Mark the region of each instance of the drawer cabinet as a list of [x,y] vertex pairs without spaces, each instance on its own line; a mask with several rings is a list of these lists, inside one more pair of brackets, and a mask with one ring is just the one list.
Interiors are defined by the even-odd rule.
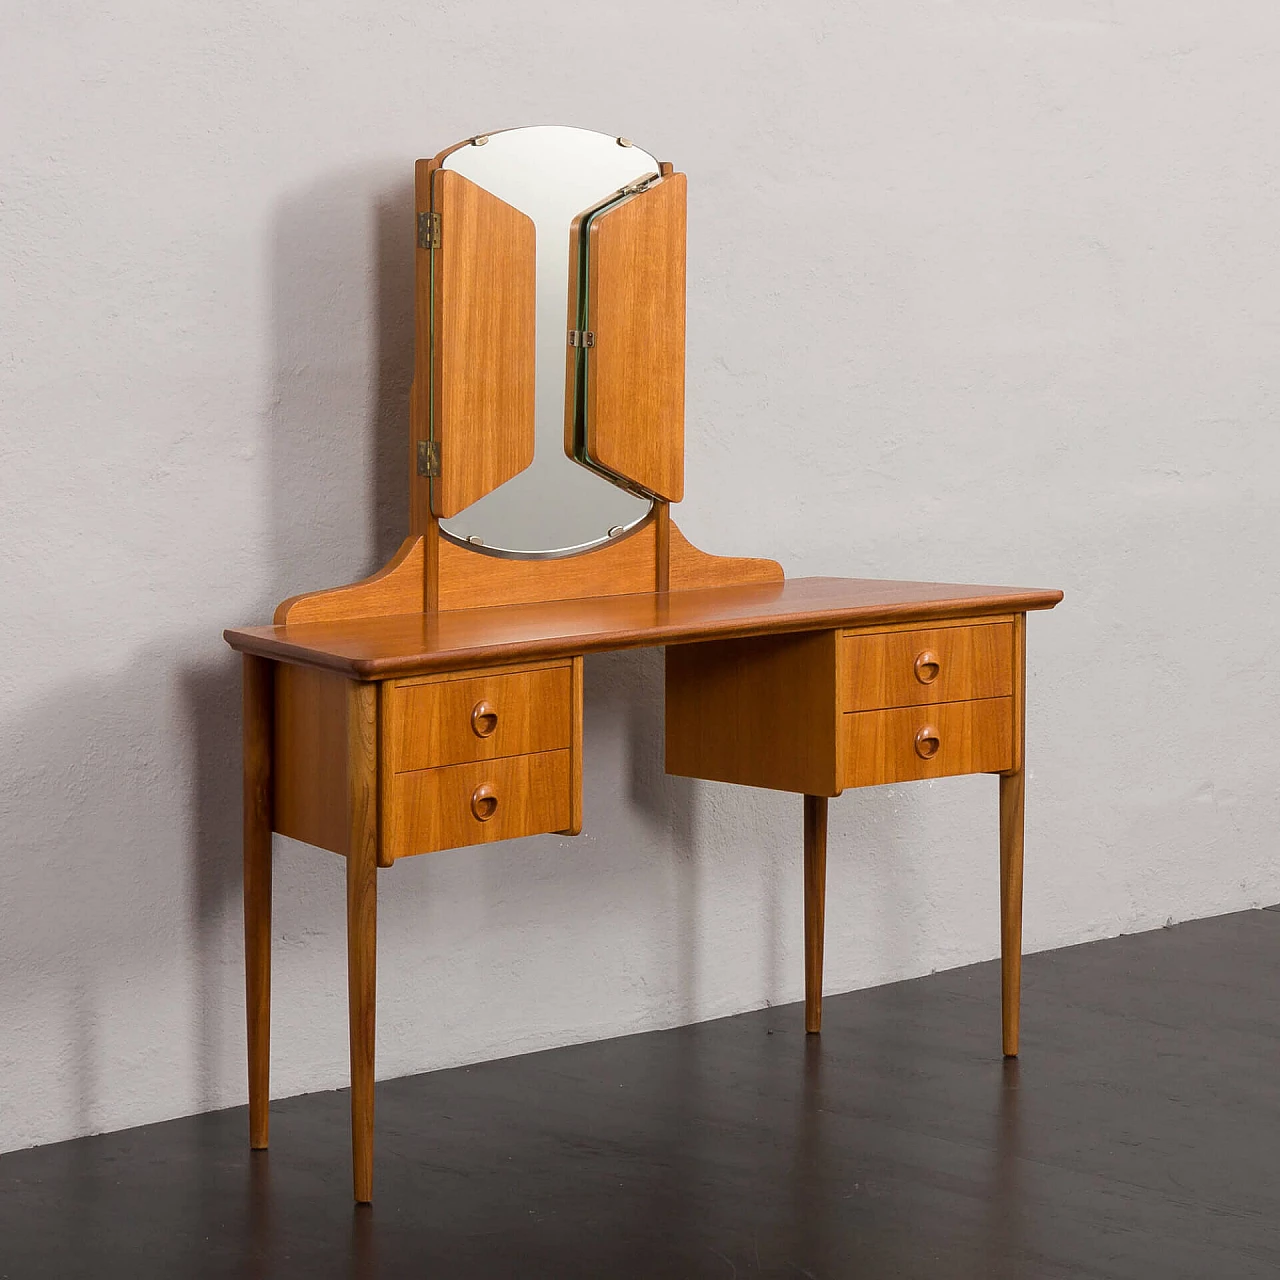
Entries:
[[325,671],[280,664],[275,676],[274,737],[275,831],[344,855],[349,852],[353,828],[368,829],[354,807],[375,816],[378,864],[388,866],[398,857],[548,832],[575,834],[581,829],[582,658],[364,684]]
[[842,789],[980,772],[1007,772],[1017,767],[1019,751],[1021,649],[1018,623],[1006,616],[995,620],[942,622],[919,628],[906,626],[873,632],[823,631],[668,647],[666,661],[666,761],[670,773],[821,796],[838,794]]
[[382,853],[387,862],[404,856],[548,832],[577,833],[581,824],[581,658],[556,663],[388,682],[382,693]]

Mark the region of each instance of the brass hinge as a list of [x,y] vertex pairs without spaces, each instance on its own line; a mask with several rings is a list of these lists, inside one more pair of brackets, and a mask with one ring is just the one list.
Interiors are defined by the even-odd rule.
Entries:
[[417,444],[417,472],[420,477],[431,478],[439,478],[441,474],[440,463],[440,452],[439,441],[419,440]]
[[418,247],[422,249],[438,249],[440,245],[440,215],[435,212],[427,211],[418,214]]
[[573,347],[595,347],[595,335],[593,331],[586,331],[571,329],[568,333],[568,346]]

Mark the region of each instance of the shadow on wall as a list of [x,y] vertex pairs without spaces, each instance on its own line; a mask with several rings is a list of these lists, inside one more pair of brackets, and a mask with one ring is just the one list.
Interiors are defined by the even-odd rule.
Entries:
[[388,560],[406,533],[408,397],[413,374],[414,284],[413,184],[410,176],[392,179],[382,172],[351,171],[314,185],[280,204],[272,243],[274,368],[272,397],[266,413],[270,455],[269,494],[273,596],[269,607],[300,591],[336,585],[364,576]]
[[234,990],[239,939],[226,905],[239,894],[238,670],[223,657],[175,670],[175,656],[210,649],[209,636],[196,633],[144,650],[121,671],[74,683],[33,705],[0,739],[0,773],[5,779],[6,824],[17,836],[7,849],[0,904],[0,1062],[7,1102],[0,1110],[0,1150],[121,1125],[126,1117],[153,1118],[157,1074],[187,1103],[211,1106],[218,1098],[218,1059],[225,1045],[227,990]]
[[[132,1123],[174,1109],[208,1109],[243,1097],[240,887],[240,661],[203,627],[195,634],[170,636],[112,676],[76,685],[34,707],[0,744],[9,807],[28,815],[0,894],[0,1016],[17,1034],[0,1047],[0,1072],[30,1081],[31,1106],[0,1120],[0,1149]],[[266,593],[226,623],[267,620],[277,601],[296,592],[351,581],[385,562],[406,532],[408,399],[413,357],[413,205],[411,180],[357,170],[326,180],[282,202],[272,237],[274,370],[266,416],[270,559]],[[589,859],[585,873],[656,921],[654,954],[636,958],[655,983],[654,1010],[686,1020],[698,1016],[696,784],[664,775],[662,760],[662,654],[654,649],[591,658],[587,683],[588,741],[617,743],[623,758],[586,803],[610,817],[597,828],[612,856]],[[305,934],[341,879],[337,862],[311,868],[315,890],[275,895],[275,937]],[[508,883],[530,873],[513,853],[500,868]],[[397,889],[428,900],[429,875]],[[583,857],[566,859],[558,875],[584,874]]]
[[624,782],[623,801],[641,836],[635,853],[643,869],[643,889],[638,900],[633,894],[627,899],[654,921],[669,918],[674,935],[660,939],[654,954],[637,961],[656,986],[668,979],[677,1017],[685,1022],[698,1016],[697,941],[698,866],[696,782],[666,774],[664,766],[664,670],[662,650],[644,649],[588,656],[584,680],[584,738],[587,760],[584,772],[584,802],[588,819],[612,797],[616,777],[599,779],[601,794],[595,794],[591,744],[616,735],[621,724]]
[[[267,488],[271,592],[254,621],[267,621],[278,601],[301,590],[340,584],[371,572],[389,558],[403,536],[407,495],[405,468],[407,408],[413,368],[413,181],[362,168],[327,178],[280,202],[271,238],[273,385],[265,412],[269,462]],[[217,1058],[222,1026],[243,1014],[220,1007],[229,992],[241,990],[240,661],[228,651],[218,663],[187,670],[183,681],[195,736],[194,827],[191,848],[191,919],[197,966],[197,1024],[193,1029],[199,1106],[218,1106],[226,1094]],[[275,908],[276,937],[297,922],[303,929],[314,895],[288,899],[278,893]]]
[[[157,1105],[205,1108],[228,1101],[227,1031],[243,1017],[240,919],[240,661],[221,641],[219,625],[268,620],[278,600],[299,590],[358,578],[391,555],[404,526],[407,399],[412,370],[412,186],[408,180],[359,170],[326,180],[282,202],[271,239],[273,368],[263,427],[268,443],[269,587],[244,613],[140,652],[124,669],[75,683],[30,707],[0,740],[6,823],[15,834],[0,887],[0,1001],[0,1069],[24,1103],[0,1113],[0,1149],[126,1123],[120,1116],[155,1117],[155,1072],[177,1090]],[[277,925],[287,927],[296,904],[277,900]]]

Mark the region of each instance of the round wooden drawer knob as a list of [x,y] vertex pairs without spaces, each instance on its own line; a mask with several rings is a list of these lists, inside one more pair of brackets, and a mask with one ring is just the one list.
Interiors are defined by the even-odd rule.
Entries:
[[926,650],[918,654],[914,662],[914,674],[919,682],[926,685],[932,683],[940,673],[940,660],[934,651]]
[[938,730],[933,725],[927,725],[919,729],[915,737],[915,749],[919,757],[925,760],[934,758],[940,749],[941,743]]
[[486,700],[482,700],[475,705],[471,713],[471,727],[474,734],[480,738],[487,738],[495,732],[498,724],[498,713],[492,704]]
[[498,800],[494,787],[489,783],[483,783],[476,787],[471,796],[470,807],[475,818],[481,822],[486,822],[495,816],[498,806]]

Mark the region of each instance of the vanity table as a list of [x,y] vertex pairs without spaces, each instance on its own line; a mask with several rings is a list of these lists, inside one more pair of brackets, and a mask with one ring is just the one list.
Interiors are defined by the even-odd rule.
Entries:
[[354,1199],[372,1199],[377,874],[404,857],[542,833],[576,834],[582,829],[583,661],[585,653],[664,646],[666,767],[669,773],[803,795],[806,1031],[821,1030],[827,804],[845,789],[973,773],[999,774],[1003,1052],[1017,1054],[1022,900],[1025,614],[1057,604],[1060,591],[840,578],[787,579],[774,561],[711,556],[690,545],[669,510],[683,496],[685,177],[626,141],[582,130],[541,127],[475,137],[417,166],[416,357],[409,430],[410,533],[387,567],[364,582],[285,600],[270,626],[227,630],[225,639],[244,656],[244,887],[251,1146],[268,1145],[271,838],[275,831],[346,858]]

